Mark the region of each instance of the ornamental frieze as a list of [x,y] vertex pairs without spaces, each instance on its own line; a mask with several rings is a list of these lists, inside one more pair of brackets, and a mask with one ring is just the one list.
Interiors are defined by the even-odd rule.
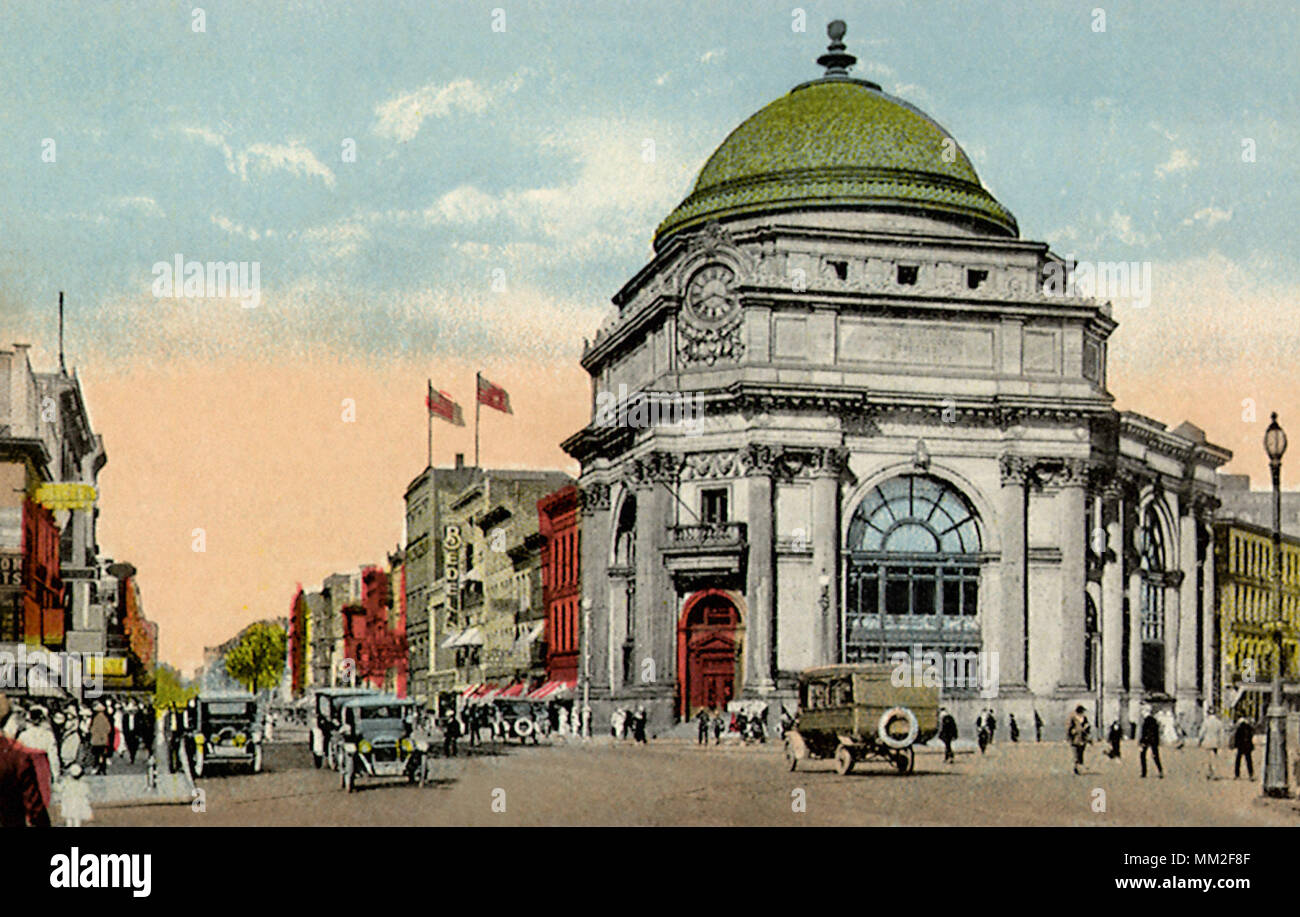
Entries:
[[742,319],[743,313],[738,309],[731,318],[723,324],[714,327],[700,325],[687,316],[677,323],[678,338],[677,347],[678,364],[683,367],[700,364],[711,366],[717,363],[734,363],[739,361],[744,353]]

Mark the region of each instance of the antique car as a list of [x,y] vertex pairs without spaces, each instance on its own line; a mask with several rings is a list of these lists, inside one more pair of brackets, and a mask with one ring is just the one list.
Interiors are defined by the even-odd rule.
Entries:
[[405,776],[409,782],[424,786],[429,776],[429,748],[427,738],[415,735],[415,725],[420,715],[420,706],[417,702],[383,695],[347,699],[340,704],[340,728],[338,734],[341,743],[340,786],[349,792],[353,792],[358,777]]
[[340,751],[336,735],[339,727],[339,706],[346,700],[366,696],[377,696],[380,692],[371,688],[343,687],[317,688],[314,693],[314,712],[310,732],[310,742],[314,766],[319,769],[326,760],[332,769],[337,769]]
[[807,670],[798,676],[798,712],[785,737],[785,754],[790,770],[796,770],[799,760],[834,758],[837,773],[848,774],[856,762],[872,757],[891,763],[901,775],[911,772],[914,766],[914,745],[928,741],[938,732],[939,688],[916,686],[897,686],[890,681],[896,666],[886,663],[832,665]]
[[494,712],[499,713],[502,726],[501,739],[518,738],[521,745],[530,739],[537,744],[539,733],[545,730],[540,724],[542,718],[548,715],[545,703],[517,698],[497,699],[492,702]]
[[260,773],[263,759],[262,720],[258,702],[251,694],[226,693],[222,694],[201,694],[189,701],[184,714],[185,745],[194,778],[201,777],[214,766],[238,766],[250,768],[252,773]]

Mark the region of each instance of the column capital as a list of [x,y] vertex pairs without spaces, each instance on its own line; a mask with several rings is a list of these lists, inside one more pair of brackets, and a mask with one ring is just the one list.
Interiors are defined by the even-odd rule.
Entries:
[[670,453],[659,451],[652,451],[632,459],[624,464],[623,470],[626,479],[632,487],[647,487],[659,483],[671,483],[677,479],[682,465],[681,457]]
[[599,511],[607,511],[610,506],[610,496],[611,490],[610,485],[602,482],[593,482],[579,488],[579,497],[582,515],[590,516]]

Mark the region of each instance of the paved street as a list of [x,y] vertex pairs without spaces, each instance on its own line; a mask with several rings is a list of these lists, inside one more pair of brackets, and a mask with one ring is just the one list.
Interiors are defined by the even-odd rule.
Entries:
[[[918,753],[915,774],[901,778],[883,764],[859,764],[851,776],[839,777],[828,762],[812,762],[789,774],[777,745],[700,747],[681,741],[663,741],[643,747],[597,739],[589,746],[508,746],[470,750],[457,759],[439,760],[440,780],[423,790],[396,780],[366,782],[351,797],[340,790],[335,772],[313,769],[305,745],[273,745],[263,775],[214,776],[200,780],[206,811],[194,813],[188,805],[97,809],[92,825],[793,825],[1300,825],[1300,802],[1260,802],[1258,783],[1228,779],[1206,782],[1200,750],[1162,749],[1167,779],[1139,779],[1135,744],[1126,742],[1119,764],[1102,757],[1098,745],[1089,749],[1087,774],[1075,777],[1064,743],[995,744],[986,757],[963,753],[955,765],[944,765],[939,753]],[[1105,790],[1105,812],[1092,811],[1097,788]],[[804,790],[806,812],[791,810],[799,789]],[[1232,759],[1221,751],[1221,773]]]

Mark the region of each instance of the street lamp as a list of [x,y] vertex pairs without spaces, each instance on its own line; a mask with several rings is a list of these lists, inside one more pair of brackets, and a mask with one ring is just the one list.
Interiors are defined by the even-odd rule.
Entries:
[[1283,641],[1283,618],[1281,600],[1282,577],[1280,560],[1281,550],[1280,507],[1280,480],[1281,462],[1287,446],[1286,436],[1277,421],[1277,413],[1273,412],[1264,437],[1264,446],[1270,462],[1273,493],[1272,571],[1272,594],[1273,626],[1276,652],[1272,683],[1272,695],[1268,718],[1264,779],[1264,795],[1285,798],[1289,795],[1286,755],[1286,724],[1282,688],[1282,669],[1284,664]]
[[582,601],[583,615],[583,689],[582,712],[582,734],[585,739],[590,739],[591,735],[590,726],[590,711],[589,699],[591,675],[590,668],[590,630],[592,601],[590,597],[584,597]]

